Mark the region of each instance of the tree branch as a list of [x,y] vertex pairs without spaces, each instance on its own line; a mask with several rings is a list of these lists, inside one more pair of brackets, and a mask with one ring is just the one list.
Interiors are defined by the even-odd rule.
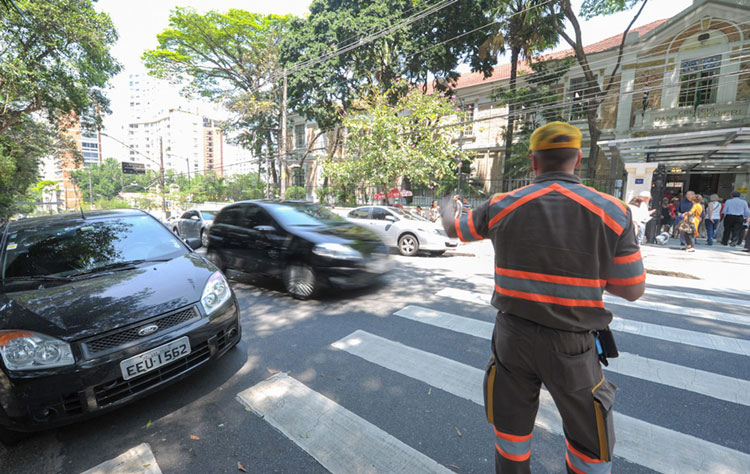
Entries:
[[640,8],[627,27],[624,32],[618,52],[618,56],[616,64],[610,76],[606,87],[602,92],[603,96],[607,94],[613,84],[614,78],[620,66],[625,44],[626,40],[628,34],[630,29],[637,19],[643,10],[648,0],[644,0]]

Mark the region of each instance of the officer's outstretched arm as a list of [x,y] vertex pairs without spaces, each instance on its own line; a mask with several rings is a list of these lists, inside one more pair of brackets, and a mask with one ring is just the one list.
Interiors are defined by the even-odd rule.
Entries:
[[449,197],[443,198],[440,208],[442,225],[447,235],[452,238],[456,238],[458,235],[455,226],[455,211],[454,207],[453,202]]
[[606,291],[610,293],[623,298],[629,301],[634,301],[640,298],[644,294],[645,290],[645,280],[637,284],[625,286],[615,285],[609,284],[605,287]]

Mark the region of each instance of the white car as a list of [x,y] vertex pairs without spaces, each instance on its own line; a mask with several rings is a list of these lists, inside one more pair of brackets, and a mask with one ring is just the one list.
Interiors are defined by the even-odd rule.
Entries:
[[397,248],[402,255],[409,256],[416,255],[418,251],[426,251],[435,256],[443,254],[446,250],[458,247],[458,240],[449,238],[439,223],[435,223],[399,208],[380,206],[364,206],[353,209],[346,214],[346,219],[357,224],[370,229],[381,237],[387,246]]

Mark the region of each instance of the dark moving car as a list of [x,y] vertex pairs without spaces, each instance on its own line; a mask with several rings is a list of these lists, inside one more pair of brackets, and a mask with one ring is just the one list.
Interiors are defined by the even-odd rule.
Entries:
[[371,231],[355,225],[336,215],[323,206],[307,202],[262,200],[240,202],[227,206],[219,213],[210,229],[206,256],[222,270],[231,269],[253,274],[261,274],[282,279],[287,292],[297,298],[304,299],[313,296],[321,286],[358,287],[372,283],[376,277],[390,269],[386,245]]
[[212,224],[215,217],[219,211],[215,210],[207,210],[191,209],[184,212],[180,217],[176,219],[172,225],[172,230],[178,235],[184,238],[196,238],[200,239],[201,243],[205,248],[207,241],[208,230]]
[[10,222],[0,232],[0,393],[0,441],[11,442],[19,438],[18,432],[56,427],[129,402],[166,386],[225,353],[241,339],[237,300],[221,271],[190,248],[199,246],[197,241],[183,242],[155,218],[143,211],[117,210],[43,217]]

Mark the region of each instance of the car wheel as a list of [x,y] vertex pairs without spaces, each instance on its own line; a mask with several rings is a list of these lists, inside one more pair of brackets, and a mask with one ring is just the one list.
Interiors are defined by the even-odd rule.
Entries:
[[17,444],[21,441],[29,436],[30,434],[12,431],[0,426],[0,444],[7,446],[13,446]]
[[417,253],[419,248],[419,244],[417,239],[414,235],[410,234],[404,234],[399,238],[398,243],[398,248],[401,254],[405,256],[412,256]]
[[286,291],[294,298],[303,300],[308,299],[314,295],[316,289],[316,279],[313,270],[309,266],[300,264],[290,264],[284,269],[283,276],[283,280]]
[[200,233],[200,238],[202,246],[205,248],[208,246],[208,234],[206,230],[204,229],[202,229]]

